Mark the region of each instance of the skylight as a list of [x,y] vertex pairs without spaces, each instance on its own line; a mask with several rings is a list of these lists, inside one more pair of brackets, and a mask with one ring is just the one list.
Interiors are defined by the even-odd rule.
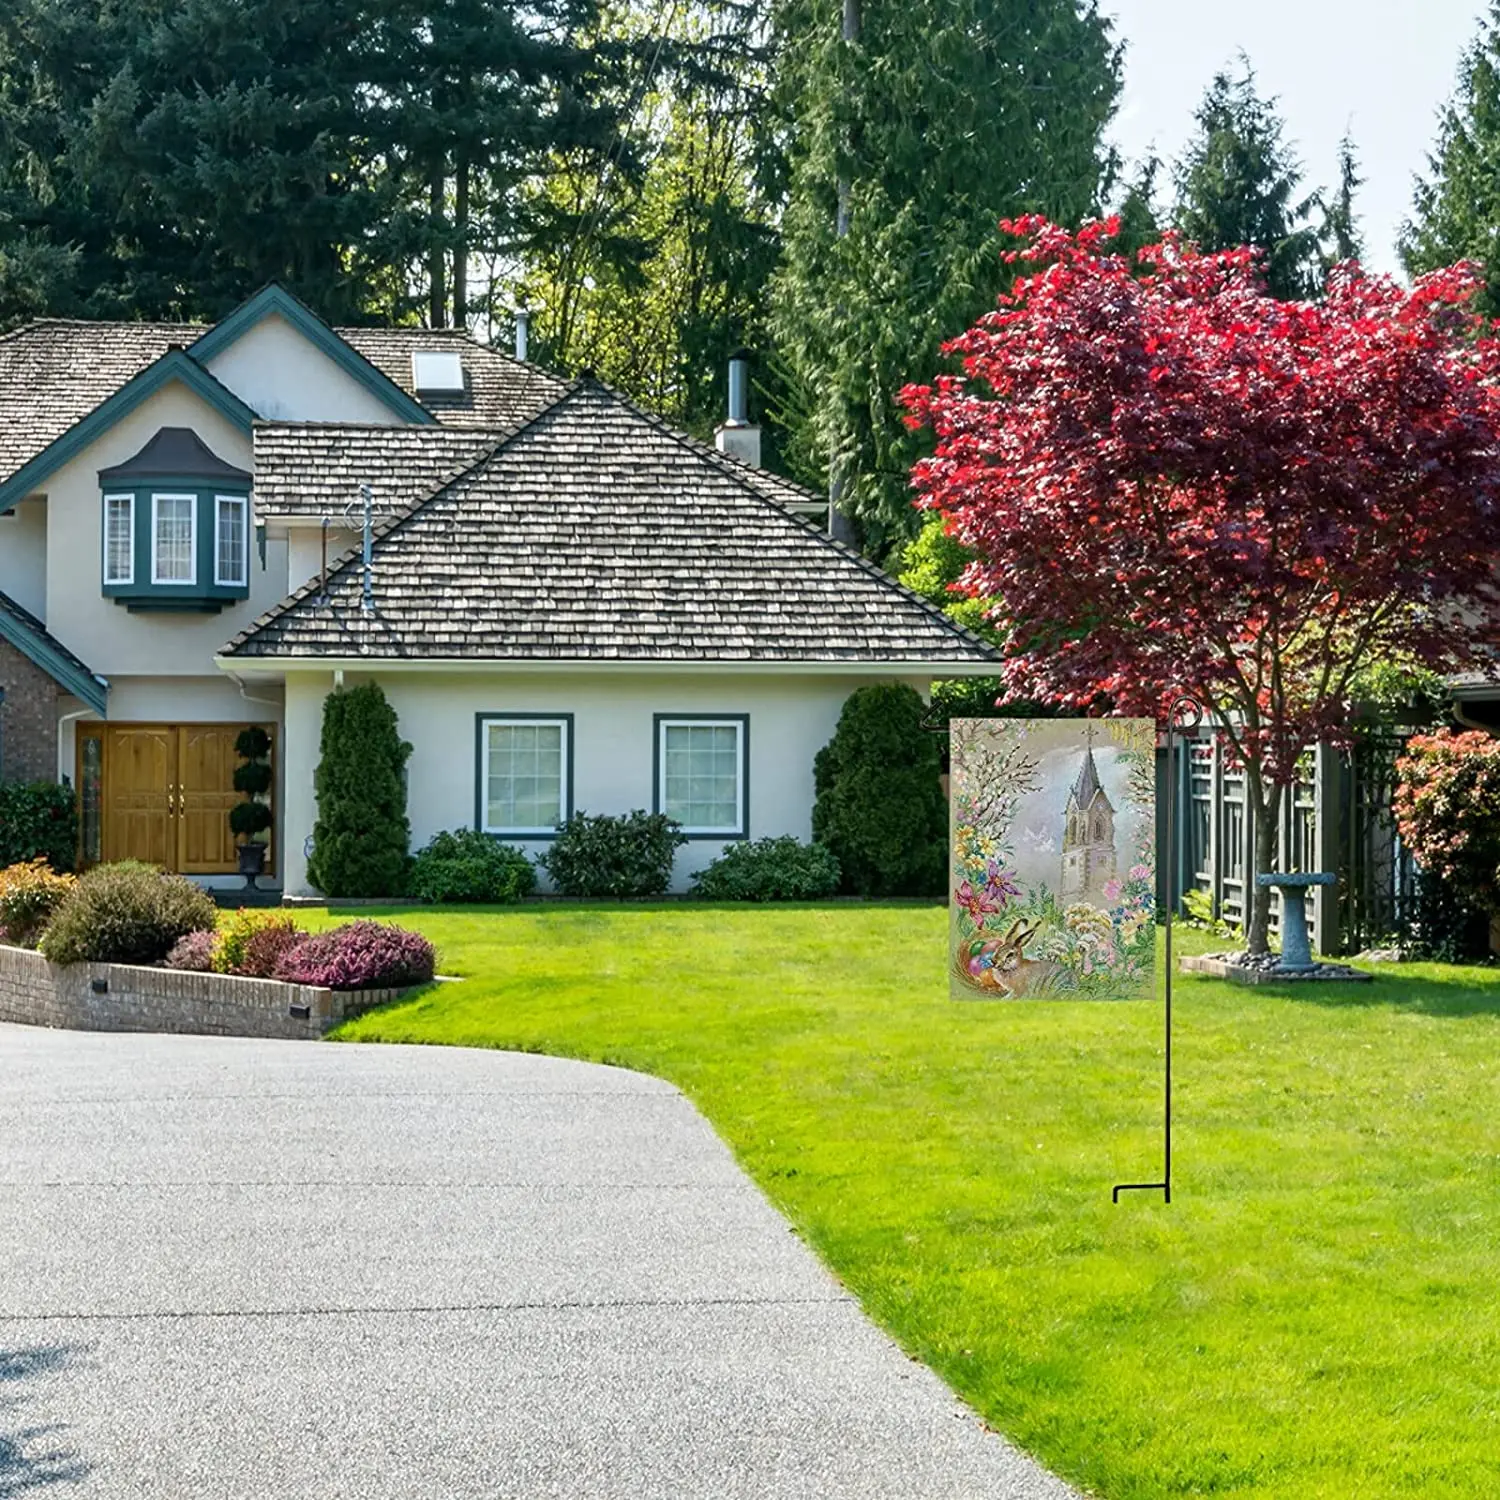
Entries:
[[464,376],[461,355],[455,351],[417,351],[412,354],[413,385],[417,393],[461,393],[464,389]]

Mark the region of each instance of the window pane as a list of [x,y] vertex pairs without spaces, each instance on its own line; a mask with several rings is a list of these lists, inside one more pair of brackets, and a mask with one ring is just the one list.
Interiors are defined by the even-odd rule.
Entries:
[[740,732],[737,725],[668,724],[664,728],[663,811],[689,829],[740,832]]
[[81,741],[81,764],[79,768],[79,780],[81,811],[81,842],[84,862],[97,863],[101,857],[102,763],[102,738],[91,736]]
[[162,582],[192,582],[194,578],[193,555],[193,517],[195,498],[190,496],[158,496],[155,501],[156,518],[154,580]]
[[488,724],[486,791],[486,827],[493,830],[522,829],[552,829],[563,821],[564,765],[564,726],[558,722],[497,722]]
[[105,525],[105,581],[113,583],[130,582],[132,577],[132,500],[128,497],[110,497],[106,502]]
[[245,582],[245,503],[236,499],[220,499],[217,503],[216,581],[223,584],[239,584]]

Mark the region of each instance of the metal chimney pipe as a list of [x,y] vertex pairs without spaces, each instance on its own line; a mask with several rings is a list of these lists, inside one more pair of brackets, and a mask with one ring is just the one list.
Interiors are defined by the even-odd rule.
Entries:
[[738,427],[748,426],[749,352],[742,349],[734,352],[730,357],[728,367],[728,425]]
[[515,359],[525,362],[528,358],[530,310],[524,307],[515,309]]

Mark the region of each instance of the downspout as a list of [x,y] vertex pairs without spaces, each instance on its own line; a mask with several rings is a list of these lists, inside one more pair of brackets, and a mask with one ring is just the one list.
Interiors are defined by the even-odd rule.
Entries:
[[[57,777],[60,784],[67,781],[63,768],[64,764],[64,748],[67,742],[63,732],[64,726],[95,713],[93,709],[86,708],[68,713],[57,719]],[[75,783],[76,781],[76,764],[75,766]]]

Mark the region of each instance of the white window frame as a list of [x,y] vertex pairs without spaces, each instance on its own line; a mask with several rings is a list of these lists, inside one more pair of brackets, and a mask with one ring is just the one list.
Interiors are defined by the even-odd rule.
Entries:
[[[102,536],[102,576],[104,584],[110,586],[130,585],[134,583],[135,541],[135,496],[134,492],[106,493],[103,497]],[[112,507],[117,501],[126,504],[126,548],[127,570],[124,576],[110,576],[110,520]]]
[[[197,493],[177,492],[155,492],[152,496],[151,541],[151,580],[153,585],[168,587],[195,587],[197,583],[198,499]],[[159,520],[160,502],[164,500],[188,501],[190,522],[189,537],[190,576],[184,579],[161,578],[158,564]]]
[[[235,587],[248,587],[248,576],[249,518],[247,497],[239,495],[215,494],[214,499],[214,581],[216,586]],[[226,505],[232,505],[238,509],[240,519],[241,541],[239,552],[239,577],[227,578],[220,574],[223,522],[222,508]]]
[[657,733],[656,756],[657,768],[656,811],[667,812],[667,741],[669,728],[733,728],[736,732],[736,751],[738,770],[736,793],[737,813],[735,825],[731,827],[682,826],[682,833],[691,838],[735,840],[747,838],[749,821],[748,794],[748,716],[676,715],[660,715],[656,717]]
[[[479,715],[479,754],[476,820],[480,830],[486,834],[512,837],[555,838],[559,828],[572,815],[572,716],[564,714],[491,713]],[[497,826],[489,822],[490,747],[489,728],[494,725],[535,727],[554,726],[560,729],[559,824],[541,827]]]

